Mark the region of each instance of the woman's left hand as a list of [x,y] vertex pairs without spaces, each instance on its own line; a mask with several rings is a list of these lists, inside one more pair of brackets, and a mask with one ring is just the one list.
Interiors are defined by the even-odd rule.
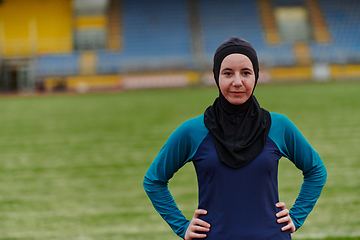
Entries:
[[285,208],[285,203],[281,202],[277,202],[279,203],[276,203],[276,207],[283,209],[275,215],[277,216],[275,217],[280,218],[276,221],[279,223],[286,223],[288,224],[280,229],[283,231],[285,231],[290,229],[291,233],[294,233],[296,229],[294,224],[289,214],[289,210]]

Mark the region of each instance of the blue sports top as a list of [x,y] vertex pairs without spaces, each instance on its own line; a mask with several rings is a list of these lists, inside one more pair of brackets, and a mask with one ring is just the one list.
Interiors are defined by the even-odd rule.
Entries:
[[278,160],[283,156],[292,161],[303,173],[303,183],[295,203],[290,210],[290,215],[297,229],[302,226],[306,218],[313,208],[320,195],[326,181],[327,171],[320,157],[290,120],[282,114],[271,113],[271,128],[263,151],[250,163],[238,169],[230,168],[219,160],[211,134],[205,126],[203,115],[189,120],[180,125],[170,136],[150,166],[145,176],[143,184],[145,189],[155,208],[176,234],[183,238],[190,222],[185,217],[178,208],[168,188],[168,180],[186,163],[192,161],[196,169],[199,191],[199,203],[198,208],[207,210],[208,214],[199,216],[211,225],[210,231],[205,239],[247,239],[255,240],[274,239],[278,240],[291,238],[289,231],[282,232],[280,228],[286,224],[278,224],[275,214],[280,211],[275,205],[279,201],[277,180],[278,166]]

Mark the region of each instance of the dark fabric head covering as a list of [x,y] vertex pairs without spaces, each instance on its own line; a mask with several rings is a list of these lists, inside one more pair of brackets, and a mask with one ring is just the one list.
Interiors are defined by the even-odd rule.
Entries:
[[258,60],[256,52],[251,44],[245,40],[240,38],[232,37],[223,42],[218,48],[215,53],[214,57],[213,66],[213,71],[215,80],[217,85],[219,86],[219,76],[221,64],[223,60],[227,55],[235,53],[239,53],[247,56],[251,61],[253,65],[255,76],[255,86],[256,86],[259,75],[259,69]]
[[213,105],[207,108],[204,114],[204,123],[209,130],[213,138],[217,152],[221,161],[230,167],[235,168],[243,167],[257,157],[263,149],[270,129],[271,123],[270,113],[260,107],[253,93],[246,102],[240,105],[232,105],[222,94],[219,85],[219,76],[221,64],[224,58],[229,55],[234,53],[238,53],[246,55],[252,63],[254,69],[255,79],[254,90],[257,83],[259,72],[258,60],[256,52],[250,43],[243,39],[232,37],[222,43],[216,51],[214,56],[213,71],[215,80],[219,90],[219,97],[214,101]]

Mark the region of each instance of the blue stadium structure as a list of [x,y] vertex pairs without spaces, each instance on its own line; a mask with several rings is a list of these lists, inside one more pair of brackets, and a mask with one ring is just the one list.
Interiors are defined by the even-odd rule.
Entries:
[[360,2],[348,0],[344,1],[328,0],[318,0],[328,27],[330,33],[332,37],[332,40],[330,44],[320,44],[315,42],[311,42],[311,49],[313,53],[313,59],[315,62],[332,63],[342,64],[355,63],[360,63]]
[[[8,32],[10,21],[13,17],[7,9],[17,1],[4,0],[0,6],[0,64],[0,82],[10,81],[7,66],[15,66],[14,59],[21,58],[29,59],[36,70],[31,76],[35,76],[35,81],[45,81],[49,77],[62,77],[82,75],[114,75],[136,73],[174,71],[192,71],[203,72],[211,69],[212,57],[216,48],[222,41],[231,36],[241,37],[249,41],[257,49],[261,67],[268,70],[274,80],[288,73],[290,68],[294,68],[294,74],[299,73],[305,78],[310,78],[313,65],[328,65],[330,75],[337,71],[331,69],[332,65],[345,66],[352,66],[352,76],[360,76],[360,71],[355,70],[360,63],[360,2],[353,0],[253,0],[247,1],[225,0],[174,0],[170,1],[158,0],[151,1],[141,0],[104,0],[104,6],[98,9],[89,10],[88,2],[81,0],[58,0],[59,3],[75,2],[75,9],[63,9],[59,16],[67,16],[74,19],[60,19],[61,24],[67,20],[69,27],[50,25],[65,36],[57,39],[58,33],[46,37],[49,31],[43,31],[50,26],[42,26],[45,12],[52,12],[45,9],[36,15],[39,20],[34,21],[29,17],[26,39],[17,42],[13,39],[17,32]],[[39,0],[31,0],[34,4],[28,4],[29,9]],[[49,45],[48,39],[53,39],[53,45]],[[52,11],[58,11],[60,5]]]
[[[121,6],[122,20],[123,44],[121,49],[117,51],[112,51],[104,49],[97,50],[98,58],[97,73],[106,74],[164,69],[191,69],[194,64],[194,55],[187,2],[183,0],[166,1],[158,0],[149,2],[144,0],[123,0]],[[200,24],[199,34],[203,44],[203,60],[209,64],[216,48],[224,40],[230,36],[238,36],[246,39],[253,44],[259,55],[260,62],[270,67],[281,66],[295,66],[297,62],[294,50],[294,43],[281,42],[272,45],[268,43],[264,35],[263,25],[258,7],[257,1],[244,1],[226,0],[222,1],[210,0],[199,0],[198,5]],[[319,43],[311,39],[307,42],[311,48],[312,61],[323,63],[337,63],[344,64],[360,62],[360,7],[360,2],[349,0],[342,1],[330,0],[318,0],[319,4],[322,11],[331,36],[331,41],[327,43]],[[71,56],[65,56],[51,57],[47,56],[39,57],[38,70],[40,75],[72,75],[77,73],[76,64],[78,53]],[[285,7],[304,6],[304,0],[272,0],[274,7]]]

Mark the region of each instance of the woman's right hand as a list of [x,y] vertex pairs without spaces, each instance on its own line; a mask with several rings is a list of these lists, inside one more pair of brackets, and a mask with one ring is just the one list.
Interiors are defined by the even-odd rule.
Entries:
[[195,209],[194,215],[186,231],[184,240],[191,240],[194,238],[204,238],[208,235],[197,233],[198,232],[209,232],[210,230],[210,224],[200,219],[199,218],[200,215],[206,215],[207,213],[207,211],[203,209],[197,209],[196,211]]

